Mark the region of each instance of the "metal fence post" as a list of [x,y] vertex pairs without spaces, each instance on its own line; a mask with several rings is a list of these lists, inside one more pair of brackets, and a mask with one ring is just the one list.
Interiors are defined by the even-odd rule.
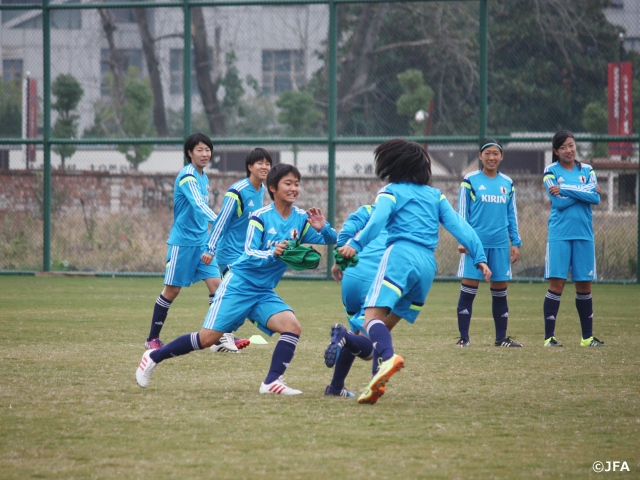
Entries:
[[[183,92],[184,96],[183,111],[183,134],[185,141],[192,132],[191,103],[191,15],[191,7],[188,0],[184,0],[183,12],[184,36],[183,65]],[[185,158],[183,163],[187,164],[187,159]]]
[[51,167],[51,145],[50,141],[51,137],[51,32],[49,0],[43,0],[43,152],[44,158],[43,181],[43,271],[48,272],[51,268],[51,194],[52,190]]
[[488,113],[488,21],[488,15],[487,0],[480,0],[479,11],[480,34],[479,71],[479,131],[480,143],[487,135]]
[[[329,0],[329,75],[328,82],[329,84],[328,131],[328,220],[335,227],[336,215],[336,145],[335,141],[337,134],[337,41],[338,34],[337,29],[337,6],[334,0]],[[333,258],[330,245],[327,252],[327,278],[331,278],[331,269],[333,262]]]

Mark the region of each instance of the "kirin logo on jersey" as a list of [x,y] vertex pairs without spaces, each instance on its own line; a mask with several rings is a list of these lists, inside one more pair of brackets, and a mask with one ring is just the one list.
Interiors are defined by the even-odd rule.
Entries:
[[296,241],[298,237],[298,231],[297,229],[293,229],[291,230],[290,231],[290,239]]
[[580,178],[579,179],[582,184],[585,184],[586,182],[586,177],[582,175],[578,177]]
[[482,202],[491,203],[497,203],[506,204],[506,197],[497,195],[481,195],[480,198]]
[[507,195],[507,191],[506,187],[502,186],[501,185],[500,190],[503,195]]

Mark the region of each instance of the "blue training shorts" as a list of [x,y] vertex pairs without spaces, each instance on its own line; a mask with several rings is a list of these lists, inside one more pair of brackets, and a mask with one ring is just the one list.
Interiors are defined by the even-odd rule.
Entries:
[[201,257],[203,253],[207,251],[205,246],[194,247],[186,246],[169,245],[166,260],[166,271],[163,284],[173,286],[188,287],[193,283],[210,278],[220,278],[219,270],[214,259],[208,266],[202,262]]
[[352,316],[359,311],[360,311],[373,280],[376,272],[372,272],[370,280],[363,280],[360,278],[348,274],[349,268],[354,268],[349,266],[346,270],[341,283],[341,287],[342,299],[345,310],[348,317]]
[[256,287],[248,285],[246,281],[229,271],[218,288],[203,323],[203,328],[228,333],[236,330],[244,324],[246,318],[250,318],[257,328],[270,336],[275,333],[266,327],[270,317],[282,311],[294,311],[275,293],[274,289]]
[[[503,248],[483,248],[487,259],[487,263],[492,273],[490,281],[497,282],[507,281],[511,280],[512,276],[510,254],[510,247]],[[481,270],[476,267],[473,262],[473,258],[467,254],[462,254],[460,260],[457,275],[460,278],[464,278],[478,280],[484,280]]]
[[573,281],[592,281],[597,279],[596,263],[595,258],[595,246],[594,241],[586,240],[560,240],[547,243],[545,265],[545,279],[553,278],[568,279],[569,268],[571,271],[571,276]]
[[382,259],[376,276],[365,301],[364,307],[386,307],[391,311],[413,324],[424,304],[437,270],[437,266],[433,252],[419,245],[409,242],[398,241],[388,247]]

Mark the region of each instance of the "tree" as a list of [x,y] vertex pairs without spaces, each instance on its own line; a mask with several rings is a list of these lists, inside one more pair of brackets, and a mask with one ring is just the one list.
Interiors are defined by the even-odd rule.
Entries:
[[[288,135],[296,137],[313,134],[323,116],[322,112],[316,109],[313,96],[310,92],[304,91],[285,91],[280,96],[276,102],[276,106],[281,109],[277,117],[278,122],[286,126],[286,131]],[[293,144],[294,160],[294,165],[297,164],[298,145]]]
[[[583,112],[582,120],[582,124],[590,134],[608,134],[608,112],[606,103],[594,101],[586,105]],[[590,158],[600,158],[608,156],[608,144],[601,142],[593,142],[590,154]]]
[[424,83],[423,73],[419,70],[415,69],[410,69],[400,73],[397,77],[399,82],[404,92],[398,99],[396,103],[397,107],[397,113],[409,117],[412,134],[418,136],[422,135],[424,132],[423,122],[417,122],[415,119],[416,112],[420,110],[428,110],[429,104],[433,98],[434,92],[429,86]]
[[[138,80],[139,72],[135,67],[129,67],[128,74],[124,83],[124,91],[125,103],[122,109],[122,127],[125,137],[139,138],[154,135],[155,133],[151,120],[153,96],[148,80]],[[147,144],[136,144],[132,145],[117,145],[117,150],[123,153],[131,164],[133,170],[137,172],[139,164],[147,160],[153,150],[153,145]]]
[[20,82],[14,81],[4,82],[0,77],[0,137],[21,137],[22,116],[21,111],[21,104],[22,100]]
[[[70,74],[60,74],[54,81],[51,86],[52,94],[57,97],[56,102],[52,104],[52,108],[58,113],[58,117],[52,131],[53,138],[77,138],[78,121],[79,115],[72,113],[77,107],[84,93],[80,83]],[[65,169],[65,159],[71,157],[75,152],[78,146],[71,144],[58,144],[53,146],[53,150],[61,157],[61,169]]]

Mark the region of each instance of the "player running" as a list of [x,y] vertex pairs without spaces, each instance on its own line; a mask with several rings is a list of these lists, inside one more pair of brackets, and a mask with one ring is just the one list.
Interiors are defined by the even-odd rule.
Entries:
[[170,307],[179,294],[182,287],[188,287],[193,283],[203,280],[208,287],[211,300],[220,282],[220,274],[216,265],[211,265],[202,261],[201,257],[206,247],[209,224],[214,222],[217,216],[209,206],[209,182],[204,170],[211,158],[213,145],[208,136],[202,133],[194,133],[187,138],[184,144],[184,156],[191,162],[181,170],[174,183],[174,221],[167,242],[166,271],[164,279],[164,289],[157,299],[154,308],[149,335],[145,343],[146,349],[159,349],[164,345],[159,337]]
[[548,291],[545,298],[543,308],[545,323],[545,338],[544,345],[548,347],[562,347],[555,337],[555,326],[561,298],[570,267],[576,291],[575,302],[581,324],[582,336],[580,346],[591,347],[598,347],[606,345],[593,336],[592,280],[597,279],[594,234],[592,222],[592,206],[600,203],[600,190],[595,173],[591,166],[576,160],[576,145],[574,136],[570,131],[562,130],[555,134],[552,141],[554,162],[545,169],[543,181],[551,202],[551,208],[548,224],[548,238],[545,263],[545,278],[549,279]]
[[408,312],[405,318],[410,324],[414,322],[425,301],[437,269],[434,253],[438,243],[438,228],[441,223],[470,253],[476,266],[482,270],[485,280],[489,280],[491,272],[487,265],[481,242],[473,229],[454,210],[440,191],[428,185],[431,178],[431,161],[423,146],[400,139],[392,139],[378,146],[375,151],[376,176],[390,183],[379,191],[376,201],[376,209],[368,223],[357,238],[349,242],[338,251],[346,258],[351,258],[368,244],[386,227],[388,235],[385,252],[373,283],[365,301],[365,328],[379,357],[379,367],[368,386],[358,399],[359,403],[375,403],[384,393],[388,380],[404,366],[404,359],[394,351],[390,329],[401,319],[394,311]]
[[[462,181],[458,198],[458,212],[474,229],[482,242],[491,272],[490,289],[492,300],[492,310],[495,327],[495,346],[508,347],[522,347],[522,344],[513,341],[507,334],[508,316],[507,287],[512,275],[511,264],[518,260],[522,243],[518,230],[515,188],[512,179],[499,172],[498,168],[504,157],[502,145],[492,138],[484,141],[479,150],[479,157],[483,167],[466,175]],[[466,249],[460,244],[458,250],[461,255],[457,276],[462,278],[457,312],[460,337],[457,347],[470,347],[469,328],[471,320],[473,302],[477,293],[482,274],[475,266]]]
[[294,206],[300,191],[300,174],[296,167],[286,164],[280,164],[273,167],[267,177],[267,188],[274,203],[254,212],[250,220],[245,246],[245,253],[235,262],[218,289],[200,331],[181,336],[158,350],[146,351],[136,372],[137,383],[142,387],[146,387],[157,364],[170,358],[180,356],[212,345],[221,338],[223,334],[238,329],[248,317],[262,331],[269,335],[278,332],[280,336],[273,353],[270,370],[259,389],[260,394],[297,395],[303,392],[287,386],[282,377],[293,358],[301,332],[301,327],[291,308],[273,291],[288,266],[279,258],[293,239],[304,243],[331,244],[336,242],[337,234],[326,220],[320,209],[312,208],[306,212]]

